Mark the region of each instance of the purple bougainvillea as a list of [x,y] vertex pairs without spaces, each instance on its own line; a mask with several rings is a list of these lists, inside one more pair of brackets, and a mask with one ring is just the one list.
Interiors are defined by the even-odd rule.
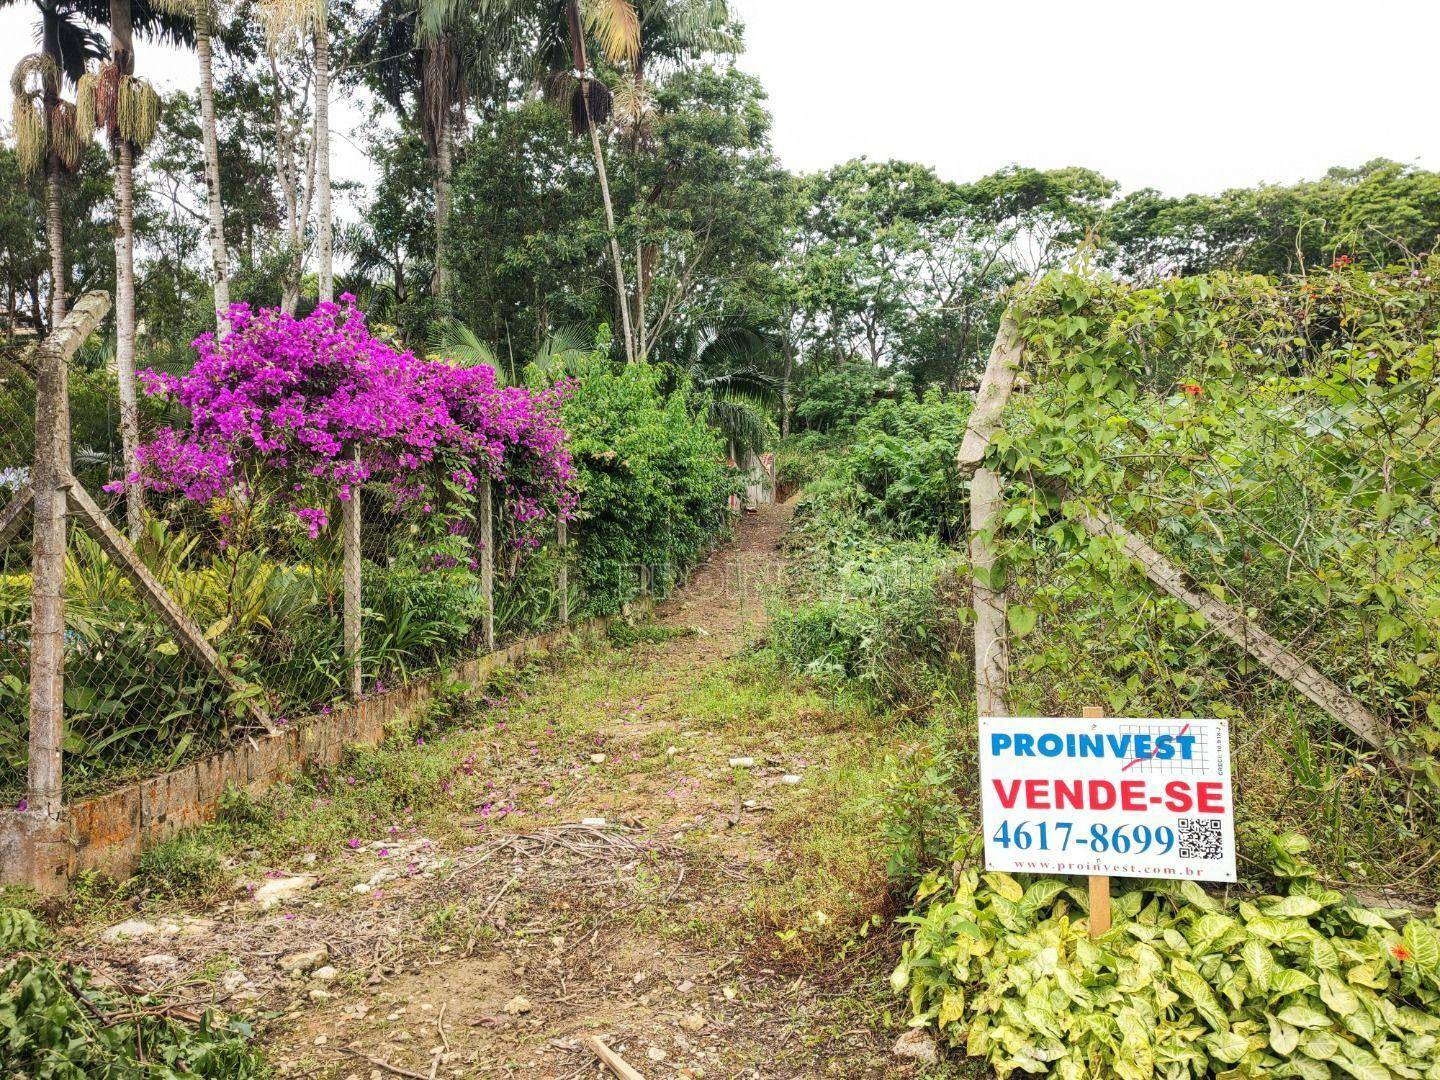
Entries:
[[189,429],[162,428],[139,452],[141,472],[131,481],[205,502],[246,486],[257,465],[268,478],[286,477],[289,504],[314,537],[327,527],[329,497],[350,498],[360,483],[383,482],[396,506],[430,514],[446,489],[472,491],[487,478],[497,483],[521,543],[534,543],[541,522],[554,512],[568,517],[574,508],[573,470],[558,410],[571,386],[563,381],[542,390],[497,385],[494,369],[421,359],[371,335],[353,297],[348,294],[302,318],[236,303],[229,311],[230,333],[221,341],[209,333],[196,340],[197,362],[187,375],[141,372],[147,394],[171,398],[190,412]]

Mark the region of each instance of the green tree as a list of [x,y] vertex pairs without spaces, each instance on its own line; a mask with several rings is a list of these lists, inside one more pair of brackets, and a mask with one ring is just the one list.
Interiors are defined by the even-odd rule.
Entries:
[[807,313],[804,346],[812,359],[861,357],[875,366],[910,365],[923,378],[958,384],[973,367],[991,337],[1006,287],[1068,259],[1085,243],[1115,189],[1114,183],[1086,169],[1039,170],[1011,167],[966,185],[943,181],[930,168],[912,163],[854,160],[806,179],[805,215],[793,249],[793,284]]
[[403,123],[419,129],[433,172],[434,260],[433,294],[445,304],[449,299],[450,256],[449,239],[456,136],[464,130],[468,102],[477,95],[489,101],[503,100],[505,81],[514,68],[526,6],[521,0],[382,0],[378,12],[363,26],[355,44],[356,68],[367,82],[399,115]]
[[[77,86],[91,60],[100,58],[104,48],[97,34],[83,25],[84,10],[70,0],[34,0],[40,15],[40,52],[21,59],[12,76],[13,122],[20,167],[26,175],[44,175],[46,188],[46,232],[50,266],[50,325],[58,325],[67,311],[67,277],[62,207],[64,180],[80,168],[93,126],[93,117],[80,112],[74,103],[61,98],[64,82]],[[21,0],[3,0],[7,6]]]
[[1109,260],[1119,270],[1132,277],[1191,275],[1222,267],[1276,275],[1328,264],[1340,255],[1377,267],[1433,251],[1440,228],[1440,174],[1378,158],[1357,168],[1332,168],[1318,181],[1235,189],[1215,195],[1164,196],[1152,189],[1143,189],[1118,200],[1105,216],[1102,232]]
[[160,106],[159,97],[148,82],[135,78],[135,32],[155,40],[174,42],[193,40],[193,29],[186,19],[158,9],[146,0],[108,0],[105,15],[110,34],[110,55],[97,74],[83,77],[78,92],[77,107],[88,112],[106,135],[114,156],[115,308],[116,336],[115,363],[119,404],[127,526],[132,540],[138,540],[143,528],[143,488],[127,479],[138,473],[139,421],[135,368],[136,332],[135,219],[135,160],[149,145],[157,131]]

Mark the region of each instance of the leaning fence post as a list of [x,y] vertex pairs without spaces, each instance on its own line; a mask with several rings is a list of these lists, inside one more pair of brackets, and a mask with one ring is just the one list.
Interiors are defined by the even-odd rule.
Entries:
[[27,801],[30,811],[57,818],[62,810],[63,671],[64,667],[64,565],[67,546],[68,492],[71,482],[67,361],[102,320],[111,305],[108,293],[96,292],[86,295],[36,351],[35,454],[31,477],[33,526],[30,655],[30,721],[28,751]]
[[[348,692],[351,699],[359,699],[363,688],[363,676],[361,660],[362,639],[361,546],[361,488],[357,470],[350,482],[350,497],[342,501],[344,637],[344,653],[349,666]],[[350,450],[350,461],[358,466],[358,446]]]
[[495,647],[494,600],[494,532],[492,483],[487,479],[479,488],[479,509],[481,540],[480,564],[481,586],[485,601],[485,612],[483,624],[483,634],[486,651],[493,651]]
[[975,613],[974,636],[977,716],[1008,716],[1008,655],[1009,649],[1004,568],[996,553],[1003,500],[1003,480],[997,471],[981,466],[993,437],[1000,426],[1005,406],[1013,389],[1023,346],[1011,312],[1005,311],[957,457],[957,468],[971,477],[970,500],[970,553],[972,568],[972,602]]
[[559,622],[562,627],[568,625],[570,616],[570,607],[568,573],[568,524],[562,515],[557,518],[557,545],[559,553],[559,563],[557,575],[557,584],[559,615]]
[[982,467],[972,477],[970,495],[971,521],[970,555],[972,566],[972,603],[975,611],[974,636],[977,717],[1008,716],[1008,668],[1009,656],[1005,572],[996,552],[1003,492],[1003,486],[999,473]]

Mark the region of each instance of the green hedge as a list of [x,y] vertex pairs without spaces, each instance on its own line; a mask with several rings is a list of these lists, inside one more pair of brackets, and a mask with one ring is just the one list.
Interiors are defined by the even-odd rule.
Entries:
[[638,593],[641,567],[651,568],[656,589],[663,592],[707,551],[727,525],[727,498],[738,489],[735,471],[728,467],[722,439],[701,420],[687,391],[666,391],[660,369],[636,362],[617,370],[593,369],[582,375],[576,392],[565,405],[564,415],[582,498],[575,533],[580,555],[581,614],[611,613]]

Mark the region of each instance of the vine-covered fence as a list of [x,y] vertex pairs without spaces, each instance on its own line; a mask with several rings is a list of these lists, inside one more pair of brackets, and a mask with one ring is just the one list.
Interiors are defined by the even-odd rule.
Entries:
[[[124,404],[96,342],[110,299],[92,292],[48,339],[24,355],[0,358],[0,792],[13,811],[11,845],[65,843],[65,806],[230,748],[257,748],[311,716],[323,716],[509,643],[590,613],[583,583],[574,576],[569,466],[554,407],[565,390],[497,386],[493,372],[419,360],[371,338],[354,310],[336,306],[303,320],[235,310],[226,339],[200,342],[198,361],[187,373],[141,372],[145,398]],[[630,576],[618,596],[641,592],[647,575],[618,563],[612,572]]]
[[1376,273],[1342,264],[1293,282],[1221,273],[1142,288],[1082,274],[1054,275],[1017,300],[1000,331],[960,455],[961,468],[971,474],[978,692],[982,713],[1060,714],[1092,702],[1127,715],[1222,715],[1246,718],[1239,739],[1266,738],[1268,724],[1288,723],[1325,741],[1337,737],[1308,716],[1328,715],[1329,731],[1365,751],[1440,781],[1434,755],[1440,747],[1440,382],[1435,365],[1440,305],[1432,267]]

